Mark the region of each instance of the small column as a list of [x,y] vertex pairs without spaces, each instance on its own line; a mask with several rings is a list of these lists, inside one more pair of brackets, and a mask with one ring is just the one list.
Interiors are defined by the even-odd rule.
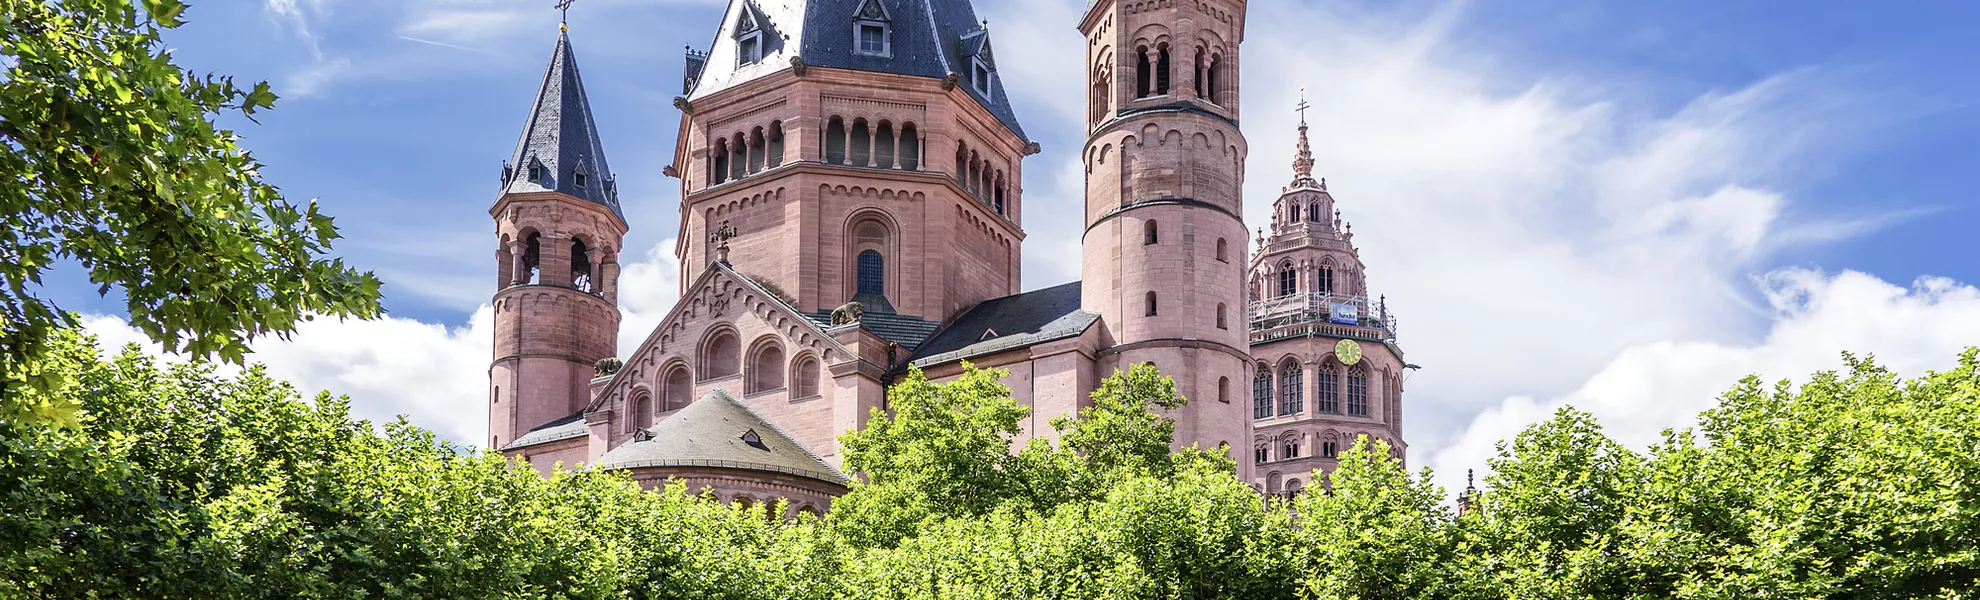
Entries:
[[885,167],[897,170],[901,168],[901,156],[903,149],[900,127],[897,126],[890,129],[893,139],[893,151],[890,156],[891,164]]
[[511,275],[509,285],[520,285],[528,282],[528,277],[525,252],[527,247],[526,242],[519,240],[513,240],[509,242],[511,259]]

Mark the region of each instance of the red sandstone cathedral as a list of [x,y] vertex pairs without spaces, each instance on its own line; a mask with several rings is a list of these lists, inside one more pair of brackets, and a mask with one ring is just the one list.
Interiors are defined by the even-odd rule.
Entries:
[[1270,229],[1248,244],[1242,193],[1248,147],[1239,127],[1245,0],[1094,0],[1077,27],[1086,39],[1087,98],[1082,280],[1020,293],[1025,210],[1022,161],[1040,150],[1021,127],[998,72],[993,37],[967,0],[731,0],[708,50],[688,52],[674,158],[664,173],[680,179],[680,302],[630,355],[617,362],[619,253],[628,228],[567,34],[561,35],[492,210],[498,242],[494,359],[489,372],[490,446],[546,469],[559,462],[625,470],[650,486],[678,478],[723,500],[756,504],[787,498],[789,511],[822,512],[848,485],[836,436],[887,407],[886,386],[913,366],[937,380],[956,376],[964,363],[1007,369],[1015,399],[1035,409],[1025,435],[1051,436],[1050,418],[1079,410],[1100,380],[1129,364],[1154,363],[1191,401],[1173,414],[1177,444],[1237,452],[1240,475],[1268,494],[1296,494],[1359,434],[1386,440],[1400,456],[1403,358],[1385,305],[1371,298],[1350,229],[1314,168],[1302,122],[1293,179],[1274,206]]

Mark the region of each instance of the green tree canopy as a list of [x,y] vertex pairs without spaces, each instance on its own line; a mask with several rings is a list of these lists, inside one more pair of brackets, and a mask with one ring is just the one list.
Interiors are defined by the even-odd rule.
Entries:
[[103,294],[122,293],[133,325],[170,351],[240,362],[254,337],[292,333],[297,322],[313,315],[372,317],[380,314],[377,279],[326,256],[338,231],[314,203],[293,203],[260,178],[260,164],[214,121],[230,113],[249,117],[273,106],[276,97],[265,82],[241,88],[230,77],[195,74],[176,65],[160,38],[161,31],[182,25],[186,5],[179,0],[0,0],[0,337],[0,418],[28,413],[66,421],[74,408],[48,392],[64,383],[37,367],[54,328],[75,326],[74,318],[36,291],[46,273],[66,263],[80,267]]

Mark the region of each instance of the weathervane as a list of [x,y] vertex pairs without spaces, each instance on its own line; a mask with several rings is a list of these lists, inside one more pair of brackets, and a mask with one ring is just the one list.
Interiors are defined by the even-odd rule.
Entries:
[[560,31],[568,32],[568,10],[575,0],[557,0],[553,7],[561,11]]

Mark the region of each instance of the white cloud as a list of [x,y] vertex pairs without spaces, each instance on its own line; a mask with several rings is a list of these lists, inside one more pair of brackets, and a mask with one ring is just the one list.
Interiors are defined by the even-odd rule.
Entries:
[[1747,374],[1756,374],[1770,383],[1784,378],[1803,383],[1815,371],[1844,369],[1839,352],[1850,351],[1860,357],[1873,356],[1878,363],[1907,378],[1954,366],[1959,351],[1980,343],[1980,289],[1941,278],[1924,277],[1903,288],[1857,271],[1831,275],[1802,268],[1769,273],[1761,281],[1775,318],[1763,340],[1747,346],[1700,341],[1664,341],[1627,347],[1570,393],[1542,402],[1529,397],[1510,397],[1480,414],[1455,440],[1435,452],[1428,462],[1445,486],[1461,486],[1464,468],[1483,468],[1497,441],[1511,438],[1528,425],[1569,404],[1599,417],[1609,435],[1638,450],[1658,440],[1665,429],[1691,427],[1698,413],[1713,406],[1718,396]]
[[620,274],[618,300],[622,315],[619,341],[619,353],[622,358],[630,356],[673,307],[679,296],[679,264],[673,253],[676,240],[670,237],[649,248],[642,260],[625,265]]
[[[301,323],[290,340],[265,339],[254,342],[250,361],[266,364],[272,377],[293,383],[307,398],[322,390],[351,397],[354,416],[382,423],[404,413],[412,423],[464,444],[485,439],[487,374],[493,351],[492,308],[483,303],[464,325],[455,327],[394,317],[369,321],[321,319]],[[672,239],[648,249],[642,261],[623,267],[619,297],[624,318],[619,342],[623,353],[636,346],[664,316],[677,298],[677,266],[672,257]],[[101,347],[113,352],[134,341],[156,355],[163,351],[119,316],[87,315],[83,327],[98,336]]]
[[441,42],[458,45],[475,45],[516,32],[524,25],[540,21],[541,7],[531,4],[526,6],[459,8],[443,6],[416,10],[399,31],[401,35],[424,38],[416,41]]

